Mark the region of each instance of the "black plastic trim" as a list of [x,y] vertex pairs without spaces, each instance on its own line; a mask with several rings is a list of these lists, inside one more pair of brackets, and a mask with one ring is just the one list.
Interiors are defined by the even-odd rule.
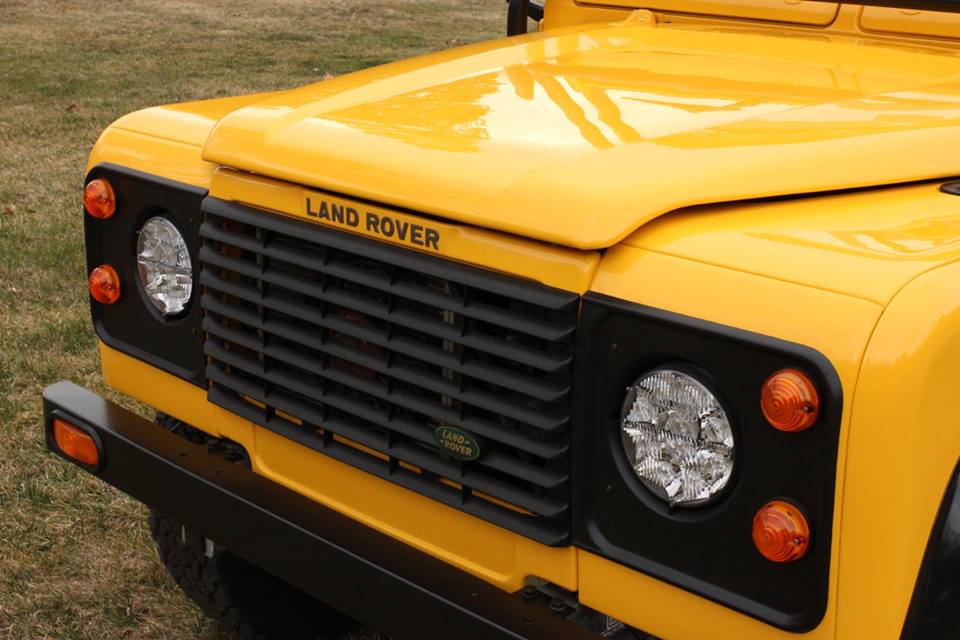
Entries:
[[[96,178],[106,178],[111,183],[117,198],[117,213],[109,219],[96,219],[84,213],[84,223],[88,272],[100,264],[111,264],[117,271],[121,281],[121,299],[113,305],[102,305],[91,299],[91,315],[97,335],[106,345],[202,387],[206,386],[202,345],[199,271],[201,204],[207,190],[104,162],[96,166],[87,174],[84,184]],[[136,268],[136,251],[137,233],[145,221],[153,216],[162,216],[172,221],[187,241],[195,277],[193,298],[185,312],[167,319],[145,298]]]
[[954,470],[942,501],[928,542],[900,640],[952,640],[960,636],[960,462]]
[[48,424],[56,411],[92,427],[102,440],[109,462],[97,473],[100,479],[220,544],[240,556],[336,608],[397,639],[459,638],[463,640],[542,639],[596,640],[601,637],[551,612],[548,603],[508,593],[260,476],[201,445],[194,444],[72,383],[61,382],[44,390],[44,417]]
[[[574,544],[783,629],[797,632],[812,629],[822,620],[827,605],[837,454],[842,404],[840,380],[828,359],[812,348],[594,293],[584,295],[578,334],[573,441]],[[671,508],[646,489],[631,470],[623,451],[619,427],[624,392],[643,372],[682,362],[716,393],[731,414],[737,440],[736,469],[725,494],[716,501],[698,508]],[[759,406],[760,388],[770,374],[791,366],[807,371],[819,388],[822,401],[821,417],[813,427],[801,433],[782,433],[767,424]],[[786,566],[767,561],[754,548],[750,533],[753,516],[765,502],[785,496],[809,513],[813,540],[807,556]]]
[[960,181],[952,181],[941,184],[940,191],[946,194],[951,195],[960,195]]
[[508,4],[507,32],[508,36],[512,36],[527,33],[527,25],[528,19],[532,19],[536,21],[542,20],[544,16],[544,4],[541,2],[536,2],[529,0],[507,0]]

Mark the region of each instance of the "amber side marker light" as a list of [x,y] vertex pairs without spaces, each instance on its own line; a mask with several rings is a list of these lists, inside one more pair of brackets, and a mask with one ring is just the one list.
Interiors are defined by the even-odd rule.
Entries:
[[816,387],[807,375],[797,369],[784,369],[774,374],[764,382],[761,392],[761,406],[764,416],[773,427],[783,432],[798,432],[809,428],[816,423],[820,412],[820,400]]
[[53,439],[57,447],[63,454],[72,459],[92,467],[98,467],[100,460],[100,453],[96,441],[86,431],[63,420],[55,418],[52,423],[52,431]]
[[119,277],[115,269],[109,265],[102,265],[93,269],[90,274],[88,280],[89,290],[92,297],[98,302],[104,304],[114,304],[120,297],[120,282]]
[[113,216],[116,212],[116,199],[114,191],[110,183],[104,179],[94,179],[87,184],[84,190],[83,201],[84,199],[84,207],[88,214],[99,219],[107,219]]
[[789,563],[800,559],[807,553],[810,543],[810,529],[806,518],[797,507],[783,500],[773,500],[759,509],[753,520],[752,537],[757,550],[770,561],[780,563]]

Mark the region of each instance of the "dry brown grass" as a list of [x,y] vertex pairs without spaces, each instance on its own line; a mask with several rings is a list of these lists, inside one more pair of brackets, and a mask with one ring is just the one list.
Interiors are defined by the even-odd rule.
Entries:
[[0,639],[223,638],[179,593],[157,562],[144,523],[144,510],[136,503],[44,453],[40,427],[42,386],[66,378],[103,393],[85,293],[79,193],[86,157],[99,132],[118,115],[149,105],[296,86],[333,74],[500,34],[503,9],[501,0],[282,0],[266,3],[249,0],[130,0],[125,2],[0,0]]

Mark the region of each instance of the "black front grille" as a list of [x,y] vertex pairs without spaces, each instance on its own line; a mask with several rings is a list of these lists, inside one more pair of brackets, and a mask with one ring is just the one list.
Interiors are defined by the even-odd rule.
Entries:
[[[316,225],[209,198],[205,201],[200,259],[209,400],[298,443],[547,544],[567,543],[570,529],[570,429],[573,341],[579,302],[577,295]],[[480,443],[481,456],[472,462],[451,458],[434,441],[434,431],[443,425],[466,431]]]

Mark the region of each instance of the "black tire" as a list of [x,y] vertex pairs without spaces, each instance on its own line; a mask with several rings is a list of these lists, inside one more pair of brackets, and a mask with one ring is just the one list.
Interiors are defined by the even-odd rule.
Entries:
[[150,529],[161,561],[182,591],[210,617],[216,621],[227,631],[245,640],[314,640],[340,634],[358,625],[348,617],[224,549],[210,548],[203,537],[184,530],[178,522],[164,515],[151,511],[149,518]]

